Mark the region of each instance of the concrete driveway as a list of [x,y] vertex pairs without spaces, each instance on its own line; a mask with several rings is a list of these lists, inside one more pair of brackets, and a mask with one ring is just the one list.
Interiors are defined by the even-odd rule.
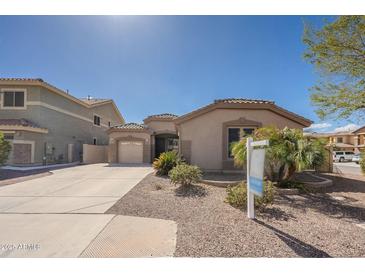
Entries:
[[44,177],[7,186],[0,187],[0,212],[9,213],[103,213],[132,188],[149,173],[153,171],[150,166],[110,166],[106,164],[89,165],[79,166],[53,171],[53,175]]
[[110,166],[106,164],[94,164],[63,169],[53,171],[53,175],[35,179],[11,185],[0,187],[0,257],[135,257],[172,256],[175,249],[177,224],[171,221],[147,218],[140,218],[103,213],[153,170],[150,166]]
[[334,172],[345,174],[354,175],[362,175],[361,168],[360,170],[360,165],[353,162],[343,162],[339,163],[334,163]]

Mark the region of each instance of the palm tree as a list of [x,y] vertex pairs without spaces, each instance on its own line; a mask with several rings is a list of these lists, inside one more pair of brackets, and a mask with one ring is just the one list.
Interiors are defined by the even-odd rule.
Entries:
[[[269,180],[278,182],[279,183],[291,180],[296,171],[301,171],[308,168],[313,168],[322,164],[324,160],[325,144],[322,140],[311,138],[303,135],[301,130],[285,128],[281,130],[274,127],[265,127],[256,130],[253,136],[254,140],[258,140],[269,139],[270,145],[266,151],[266,155],[265,174]],[[246,144],[246,138],[232,145],[232,153],[234,157],[235,164],[238,166],[242,166],[245,164],[247,155]]]

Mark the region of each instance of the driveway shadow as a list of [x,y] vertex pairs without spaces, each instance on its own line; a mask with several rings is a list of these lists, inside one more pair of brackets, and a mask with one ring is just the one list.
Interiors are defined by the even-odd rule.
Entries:
[[267,228],[270,230],[280,239],[299,256],[303,257],[316,258],[327,258],[331,257],[329,254],[311,245],[307,244],[300,240],[264,222],[256,219],[255,218],[254,222]]

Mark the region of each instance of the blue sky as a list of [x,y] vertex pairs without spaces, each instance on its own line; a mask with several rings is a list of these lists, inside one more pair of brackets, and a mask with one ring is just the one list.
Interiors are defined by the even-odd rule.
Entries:
[[[232,97],[274,100],[278,105],[293,111],[318,123],[322,123],[315,114],[310,102],[308,89],[314,84],[317,77],[313,67],[302,59],[302,55],[305,48],[301,40],[303,29],[303,19],[320,27],[323,22],[323,17],[284,16],[94,16],[29,16],[25,17],[9,16],[0,16],[0,77],[35,77],[40,78],[62,89],[68,89],[73,96],[80,97],[90,96],[113,99],[128,122],[141,122],[146,116],[157,113],[170,112],[180,115],[210,103],[215,99]],[[326,121],[332,126],[321,130],[331,130],[336,127],[348,124],[348,121]]]

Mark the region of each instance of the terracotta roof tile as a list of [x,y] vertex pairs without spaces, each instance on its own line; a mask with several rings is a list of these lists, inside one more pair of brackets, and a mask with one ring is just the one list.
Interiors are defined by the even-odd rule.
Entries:
[[165,119],[174,119],[180,116],[174,114],[168,113],[163,113],[161,114],[157,114],[148,116],[146,119],[154,118]]
[[110,101],[112,99],[108,99],[94,98],[80,98],[80,100],[89,105],[93,105],[104,102]]
[[0,78],[0,81],[29,81],[40,82],[44,82],[44,80],[40,78]]
[[122,125],[116,126],[115,126],[112,128],[119,129],[139,129],[139,130],[143,129],[147,129],[147,128],[144,124],[132,123],[127,123]]
[[224,99],[220,99],[214,100],[214,103],[235,103],[233,104],[240,103],[246,103],[263,104],[274,104],[274,101],[262,100],[251,99],[241,98],[228,98]]
[[23,126],[27,127],[40,128],[39,126],[32,122],[28,120],[24,119],[0,119],[0,125],[7,126]]

